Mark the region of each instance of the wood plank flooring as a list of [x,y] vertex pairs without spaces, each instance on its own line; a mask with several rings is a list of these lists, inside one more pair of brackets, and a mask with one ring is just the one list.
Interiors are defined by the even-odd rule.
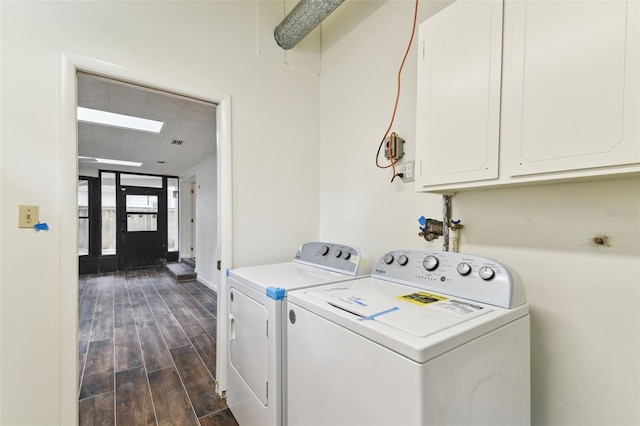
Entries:
[[215,394],[216,333],[217,297],[215,292],[194,280],[177,282],[164,270],[155,268],[105,274],[85,275],[79,277],[79,331],[78,344],[79,358],[78,371],[79,425],[199,425],[238,426],[224,399]]

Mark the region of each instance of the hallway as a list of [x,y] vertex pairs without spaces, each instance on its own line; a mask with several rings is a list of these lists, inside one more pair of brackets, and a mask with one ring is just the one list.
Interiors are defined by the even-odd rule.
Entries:
[[78,368],[79,410],[79,425],[145,424],[150,425],[237,425],[226,404],[215,392],[217,294],[195,280],[176,282],[162,269],[142,269],[133,271],[79,276]]

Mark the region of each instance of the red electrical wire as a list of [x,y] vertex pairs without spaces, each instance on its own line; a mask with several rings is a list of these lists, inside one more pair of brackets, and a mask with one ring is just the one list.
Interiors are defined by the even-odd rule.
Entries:
[[[389,159],[390,164],[385,166],[381,166],[378,161],[380,152],[385,140],[388,136],[394,122],[396,114],[401,91],[401,76],[404,65],[412,44],[414,38],[417,20],[419,0],[415,0],[415,4],[413,21],[411,35],[409,42],[397,74],[397,93],[391,118],[389,125],[379,146],[376,156],[376,167],[385,169],[391,167],[392,167],[393,175],[392,182],[396,175],[395,170],[395,165],[397,161],[390,158]],[[391,147],[389,145],[389,153]]]

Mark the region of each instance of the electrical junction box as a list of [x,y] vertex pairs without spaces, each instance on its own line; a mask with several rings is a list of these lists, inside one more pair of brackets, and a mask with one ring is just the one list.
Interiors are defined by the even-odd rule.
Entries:
[[404,146],[405,141],[396,134],[393,133],[385,139],[385,157],[389,160],[398,160],[404,156]]

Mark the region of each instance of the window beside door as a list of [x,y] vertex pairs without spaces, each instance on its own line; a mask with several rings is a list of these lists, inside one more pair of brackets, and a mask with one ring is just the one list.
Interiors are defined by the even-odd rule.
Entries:
[[89,213],[89,180],[84,178],[79,178],[77,191],[78,213],[78,256],[84,256],[89,254],[89,226],[90,222]]
[[101,228],[102,242],[101,255],[116,255],[116,249],[117,224],[116,211],[116,173],[112,172],[101,172],[100,176],[101,182]]

